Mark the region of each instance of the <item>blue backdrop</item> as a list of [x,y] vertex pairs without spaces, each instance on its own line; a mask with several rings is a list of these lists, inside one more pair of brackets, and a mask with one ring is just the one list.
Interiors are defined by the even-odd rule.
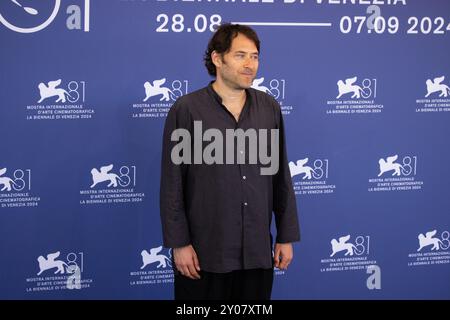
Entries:
[[286,123],[290,166],[298,203],[302,241],[295,244],[295,259],[288,271],[275,270],[274,299],[390,299],[450,299],[450,196],[450,154],[448,145],[450,106],[450,2],[443,0],[345,0],[215,0],[86,0],[0,1],[0,125],[2,129],[0,159],[0,299],[172,299],[171,251],[162,247],[159,213],[159,185],[161,137],[165,117],[175,98],[203,87],[210,81],[201,59],[214,27],[226,21],[252,24],[262,40],[260,67],[254,86],[274,96],[281,104]]

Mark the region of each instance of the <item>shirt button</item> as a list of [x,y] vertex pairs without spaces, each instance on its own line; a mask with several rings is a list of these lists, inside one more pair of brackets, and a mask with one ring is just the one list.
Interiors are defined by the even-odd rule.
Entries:
[[241,149],[240,153],[243,154],[243,151]]
[[245,174],[242,178],[245,180],[246,178]]
[[246,202],[245,201],[244,206],[247,206],[249,204]]

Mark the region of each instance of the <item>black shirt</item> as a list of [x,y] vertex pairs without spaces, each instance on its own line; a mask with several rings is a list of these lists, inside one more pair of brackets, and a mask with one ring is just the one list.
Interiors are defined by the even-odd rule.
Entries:
[[[300,237],[295,196],[293,189],[288,165],[282,116],[279,104],[270,95],[251,88],[246,90],[246,102],[237,121],[221,102],[221,98],[214,90],[211,84],[205,88],[180,97],[171,108],[166,119],[163,137],[160,202],[164,247],[175,248],[191,244],[197,253],[201,270],[220,273],[241,269],[272,268],[272,237],[269,230],[274,211],[277,231],[276,242],[285,243],[299,241]],[[248,151],[236,150],[237,155],[233,164],[194,164],[174,164],[171,160],[172,148],[180,142],[171,140],[172,132],[176,129],[183,128],[189,131],[194,145],[194,121],[201,121],[203,133],[210,128],[219,129],[223,134],[225,146],[225,129],[269,129],[279,129],[279,171],[273,175],[261,175],[260,168],[265,167],[259,161],[255,164],[249,164]],[[244,155],[246,159],[245,164],[237,164],[239,153]],[[212,142],[203,141],[203,148]],[[225,163],[225,149],[222,155]]]

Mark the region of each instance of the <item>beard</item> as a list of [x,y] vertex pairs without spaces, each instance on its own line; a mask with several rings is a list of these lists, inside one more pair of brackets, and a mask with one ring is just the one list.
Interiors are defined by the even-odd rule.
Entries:
[[251,87],[256,76],[256,72],[255,72],[250,69],[246,68],[239,70],[233,70],[226,62],[222,57],[223,68],[220,73],[220,75],[224,82],[231,88],[238,90],[242,90],[247,89]]
[[229,74],[225,72],[224,71],[221,75],[221,76],[224,82],[225,83],[230,87],[237,90],[242,90],[250,88],[252,86],[254,78],[255,78],[255,74],[254,74],[247,76],[240,73]]

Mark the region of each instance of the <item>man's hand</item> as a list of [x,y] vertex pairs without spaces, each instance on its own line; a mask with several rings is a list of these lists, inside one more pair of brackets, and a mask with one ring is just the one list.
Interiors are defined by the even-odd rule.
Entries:
[[280,268],[278,269],[286,270],[293,258],[293,248],[291,243],[276,243],[275,246],[274,253],[274,257],[275,267]]
[[177,270],[183,275],[189,278],[194,279],[200,279],[200,274],[199,276],[198,271],[200,271],[200,267],[198,259],[195,251],[192,245],[182,247],[173,249],[174,259]]

